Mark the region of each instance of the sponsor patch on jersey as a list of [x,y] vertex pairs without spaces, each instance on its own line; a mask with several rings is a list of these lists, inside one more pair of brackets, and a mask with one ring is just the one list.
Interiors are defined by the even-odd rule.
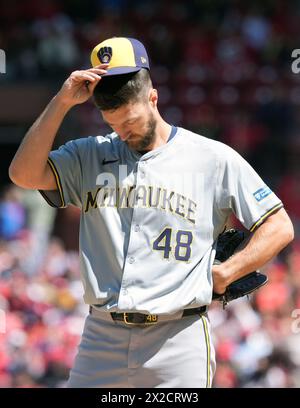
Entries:
[[272,193],[272,191],[269,187],[265,186],[267,187],[261,188],[254,193],[253,194],[256,200],[259,202],[261,201]]

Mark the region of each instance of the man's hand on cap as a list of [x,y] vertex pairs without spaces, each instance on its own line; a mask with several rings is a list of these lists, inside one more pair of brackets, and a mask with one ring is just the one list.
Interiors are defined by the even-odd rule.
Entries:
[[64,83],[61,89],[57,95],[63,103],[68,105],[69,107],[86,102],[90,98],[93,93],[94,89],[97,85],[101,79],[103,74],[107,73],[107,68],[110,64],[102,64],[86,70],[77,70],[71,73],[71,74]]

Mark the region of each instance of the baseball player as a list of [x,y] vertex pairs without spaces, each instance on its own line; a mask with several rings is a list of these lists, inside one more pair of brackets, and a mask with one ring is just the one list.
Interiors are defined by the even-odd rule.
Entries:
[[[158,92],[153,87],[150,76],[149,58],[143,44],[132,38],[115,37],[103,41],[95,47],[91,54],[92,68],[73,72],[28,132],[18,150],[10,167],[10,177],[18,186],[39,190],[50,205],[63,208],[71,204],[81,208],[80,239],[80,260],[85,302],[90,305],[90,312],[87,316],[79,349],[68,383],[68,387],[211,387],[215,368],[215,359],[207,310],[212,298],[212,291],[222,294],[230,283],[265,264],[293,239],[293,228],[280,200],[265,184],[249,164],[236,152],[227,146],[166,122],[158,111]],[[56,134],[66,114],[74,106],[85,102],[92,96],[103,118],[113,130],[111,134],[74,140],[51,152]],[[216,239],[223,230],[230,213],[235,214],[245,227],[253,233],[245,248],[220,265],[213,265]]]

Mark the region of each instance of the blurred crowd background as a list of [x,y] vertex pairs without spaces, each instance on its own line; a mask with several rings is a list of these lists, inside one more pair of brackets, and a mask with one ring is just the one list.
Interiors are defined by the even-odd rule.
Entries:
[[[228,144],[242,154],[283,201],[295,227],[296,237],[293,243],[263,269],[269,275],[269,283],[250,298],[234,302],[225,309],[215,302],[209,309],[218,364],[213,387],[300,387],[300,166],[300,75],[292,72],[292,50],[300,47],[300,1],[271,0],[246,2],[241,0],[163,0],[46,0],[0,1],[0,48],[6,52],[6,73],[0,76],[0,387],[64,387],[79,341],[87,308],[83,303],[78,260],[78,234],[79,212],[74,208],[57,211],[47,206],[37,192],[21,190],[9,183],[8,166],[26,131],[72,70],[88,68],[91,48],[104,39],[113,36],[137,37],[145,44],[150,56],[153,82],[158,90],[160,111],[167,121]],[[88,102],[69,113],[57,137],[56,147],[70,139],[109,132],[92,103]]]

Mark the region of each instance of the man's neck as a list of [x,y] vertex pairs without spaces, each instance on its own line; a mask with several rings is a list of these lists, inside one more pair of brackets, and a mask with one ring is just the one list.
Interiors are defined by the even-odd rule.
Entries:
[[159,119],[157,123],[155,134],[155,140],[153,144],[148,147],[145,151],[140,153],[145,153],[149,151],[154,150],[167,143],[168,140],[171,132],[172,126],[166,122],[162,119]]

